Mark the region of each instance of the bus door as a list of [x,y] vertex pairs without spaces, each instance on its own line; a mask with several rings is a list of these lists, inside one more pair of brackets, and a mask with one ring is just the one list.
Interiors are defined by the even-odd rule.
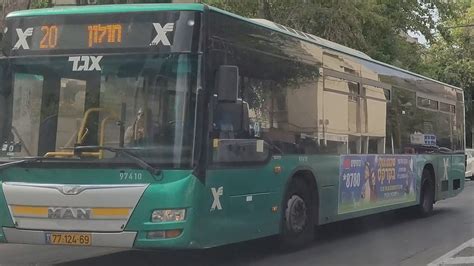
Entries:
[[279,216],[272,212],[272,208],[279,207],[280,202],[275,192],[279,178],[275,172],[276,162],[271,155],[270,146],[262,140],[214,138],[212,152],[213,166],[207,173],[206,186],[209,190],[211,198],[209,209],[210,215],[220,217],[222,223],[221,227],[227,227],[235,229],[230,231],[222,230],[226,233],[240,232],[243,238],[257,236],[261,236],[277,232]]
[[449,153],[443,154],[437,158],[437,164],[438,166],[436,178],[437,177],[436,183],[440,185],[437,186],[437,192],[440,193],[436,196],[436,200],[445,199],[456,195],[463,185],[462,183],[464,178],[464,155],[459,153],[453,153]]
[[279,161],[274,159],[276,153],[272,151],[272,146],[263,140],[259,131],[258,125],[250,121],[248,104],[244,100],[236,98],[236,94],[230,96],[222,94],[213,98],[214,103],[213,118],[213,128],[211,144],[210,165],[206,175],[206,188],[208,192],[205,209],[209,216],[211,222],[205,226],[212,226],[211,230],[223,235],[221,239],[225,239],[225,235],[231,239],[248,239],[278,233],[279,217],[277,210],[280,205],[280,200],[276,193],[279,177],[275,170]]

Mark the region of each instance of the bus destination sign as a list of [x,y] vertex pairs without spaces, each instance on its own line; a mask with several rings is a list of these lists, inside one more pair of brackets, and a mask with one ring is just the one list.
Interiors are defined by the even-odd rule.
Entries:
[[127,17],[127,22],[120,16],[115,19],[111,17],[102,18],[96,17],[88,19],[81,17],[77,22],[70,18],[64,17],[57,23],[51,23],[51,19],[42,24],[41,18],[11,18],[7,30],[7,49],[12,56],[28,54],[57,53],[70,53],[74,51],[81,52],[85,50],[120,49],[152,49],[158,47],[168,47],[168,50],[173,50],[174,43],[177,39],[181,47],[186,44],[190,48],[197,16],[190,12],[172,12],[173,15],[156,14],[152,18],[148,13],[148,19],[132,17]]

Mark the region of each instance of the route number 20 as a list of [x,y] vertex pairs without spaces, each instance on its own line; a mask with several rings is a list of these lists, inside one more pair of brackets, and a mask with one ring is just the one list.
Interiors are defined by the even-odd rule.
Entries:
[[41,29],[44,34],[43,38],[40,42],[40,49],[56,48],[57,44],[58,34],[58,27],[54,25],[50,25],[52,26],[42,26]]

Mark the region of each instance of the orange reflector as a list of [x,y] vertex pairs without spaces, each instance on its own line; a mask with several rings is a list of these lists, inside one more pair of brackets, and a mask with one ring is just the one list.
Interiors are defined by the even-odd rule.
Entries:
[[282,167],[280,166],[275,166],[274,169],[274,173],[276,174],[280,174],[282,171]]
[[182,230],[180,229],[177,229],[173,230],[169,230],[165,231],[165,238],[175,238],[179,236],[180,234],[181,236]]

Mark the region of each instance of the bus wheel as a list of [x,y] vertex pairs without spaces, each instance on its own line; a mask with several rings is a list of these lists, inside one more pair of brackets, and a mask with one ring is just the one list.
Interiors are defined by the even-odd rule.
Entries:
[[431,173],[426,169],[423,170],[422,179],[422,183],[420,193],[420,202],[418,206],[417,207],[418,211],[417,211],[420,216],[423,217],[427,217],[433,214],[433,206],[435,198],[435,187],[433,182],[431,178]]
[[311,194],[306,184],[302,179],[297,178],[290,182],[283,204],[282,227],[281,239],[284,248],[289,249],[293,249],[303,247],[312,241],[314,236],[314,221],[313,208],[314,204],[311,204]]

